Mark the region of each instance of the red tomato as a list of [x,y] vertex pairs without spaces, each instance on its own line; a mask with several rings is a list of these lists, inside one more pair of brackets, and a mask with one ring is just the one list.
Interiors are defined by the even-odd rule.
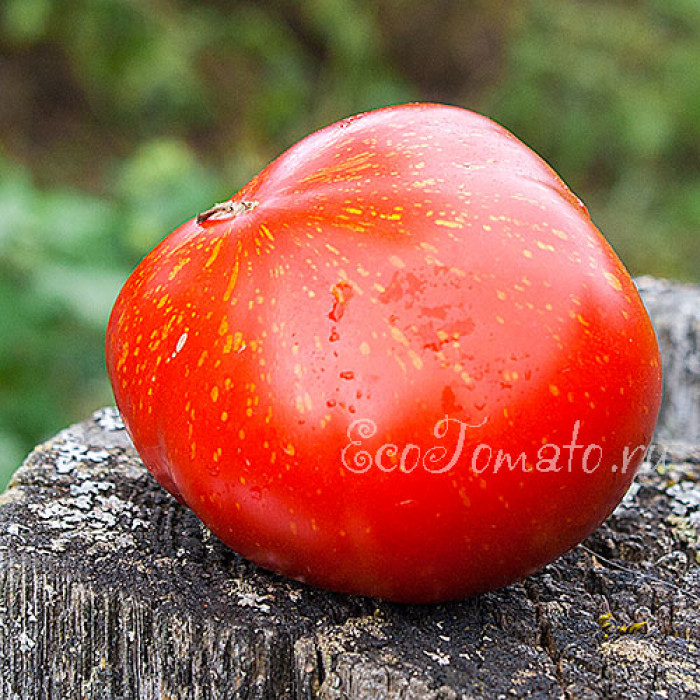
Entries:
[[179,227],[146,257],[125,284],[112,311],[107,334],[107,364],[118,406],[139,453],[156,478],[230,547],[261,566],[322,587],[400,601],[436,601],[461,597],[508,584],[537,570],[588,536],[623,498],[651,438],[660,403],[661,373],[657,340],[633,282],[580,203],[548,165],[507,131],[485,117],[450,106],[415,104],[388,108],[346,119],[309,136],[283,154],[229,200]]

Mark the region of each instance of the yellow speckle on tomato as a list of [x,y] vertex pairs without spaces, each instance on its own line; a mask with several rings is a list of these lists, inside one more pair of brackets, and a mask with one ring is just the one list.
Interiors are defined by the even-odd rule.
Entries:
[[118,361],[117,366],[118,371],[121,371],[125,365],[129,354],[129,346],[128,342],[124,342],[124,344],[122,345]]
[[213,264],[217,258],[224,241],[221,237],[217,242],[212,251],[209,258],[205,264],[205,268],[209,268]]
[[408,350],[408,354],[414,367],[419,370],[423,368],[424,364],[420,356],[413,350]]
[[214,402],[218,401],[219,395],[219,389],[216,385],[212,387],[210,394],[212,401]]
[[560,395],[560,391],[558,387],[558,386],[551,384],[549,386],[549,390],[552,395],[556,397]]
[[470,375],[469,376],[468,372],[465,371],[460,374],[461,379],[468,385],[473,385],[474,381]]
[[168,275],[168,279],[171,281],[174,279],[184,266],[190,262],[191,258],[189,257],[185,257],[180,259],[177,263],[172,269]]
[[233,351],[238,352],[244,347],[243,338],[243,334],[239,331],[234,332],[233,347]]
[[223,296],[223,300],[227,302],[229,301],[235,288],[237,282],[239,269],[239,264],[237,259],[233,265],[231,271],[228,284]]
[[408,345],[409,341],[408,340],[401,330],[394,326],[392,326],[391,330],[391,334],[392,338],[403,345]]
[[613,274],[609,272],[604,273],[605,278],[608,283],[614,290],[618,291],[622,291],[622,285],[618,277]]
[[392,353],[390,349],[388,352],[392,358],[397,364],[404,374],[405,372],[406,374],[407,370],[406,364],[403,361],[397,354],[393,353]]
[[365,341],[363,341],[360,346],[359,350],[362,355],[369,355],[371,351],[369,344]]
[[438,226],[455,229],[456,228],[463,228],[462,224],[458,222],[444,219],[436,219],[434,223]]

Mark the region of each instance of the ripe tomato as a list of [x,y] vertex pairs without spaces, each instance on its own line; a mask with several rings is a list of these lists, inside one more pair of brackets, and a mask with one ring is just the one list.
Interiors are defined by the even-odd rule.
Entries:
[[528,575],[584,539],[611,512],[628,488],[652,435],[660,403],[661,373],[657,341],[633,282],[580,203],[548,165],[503,128],[482,116],[450,106],[417,104],[388,108],[350,118],[321,130],[290,148],[229,200],[179,227],[146,257],[125,284],[114,306],[107,333],[107,364],[117,403],[139,453],[158,480],[234,550],[264,567],[330,589],[405,601],[439,601],[493,589]]

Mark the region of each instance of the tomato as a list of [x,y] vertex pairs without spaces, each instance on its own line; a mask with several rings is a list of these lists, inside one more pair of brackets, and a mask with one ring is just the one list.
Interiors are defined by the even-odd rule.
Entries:
[[234,551],[266,568],[324,588],[403,601],[427,602],[458,598],[502,586],[529,575],[585,538],[609,515],[629,487],[652,436],[660,403],[661,371],[657,340],[630,276],[590,219],[588,211],[547,164],[497,123],[467,110],[433,103],[390,107],[350,118],[311,134],[284,153],[230,199],[178,227],[143,260],[122,288],[109,322],[105,357],[116,400],[137,450],[155,477]]

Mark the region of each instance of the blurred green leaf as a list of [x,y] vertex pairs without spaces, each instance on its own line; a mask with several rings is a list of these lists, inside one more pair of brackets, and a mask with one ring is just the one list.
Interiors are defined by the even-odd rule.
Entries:
[[12,41],[18,44],[27,43],[40,39],[44,34],[50,20],[51,8],[51,0],[6,0],[0,14],[0,27]]
[[164,138],[150,141],[141,146],[123,166],[117,176],[115,190],[124,214],[122,227],[118,234],[122,243],[139,255],[143,255],[162,238],[183,221],[191,218],[211,204],[216,190],[216,178],[205,169],[186,145],[178,139]]

